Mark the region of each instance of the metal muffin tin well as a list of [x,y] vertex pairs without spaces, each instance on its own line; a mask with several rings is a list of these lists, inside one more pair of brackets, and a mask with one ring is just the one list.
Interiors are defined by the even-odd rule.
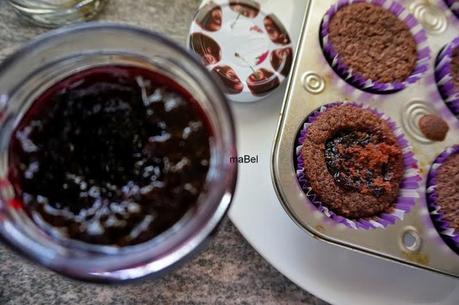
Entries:
[[[322,20],[327,11],[338,0],[311,0],[308,4],[301,37],[283,106],[273,152],[273,177],[276,191],[286,211],[297,224],[315,237],[328,242],[380,257],[453,276],[459,277],[459,256],[445,244],[432,222],[426,203],[425,188],[427,175],[430,167],[435,158],[448,147],[459,143],[459,120],[449,111],[438,92],[434,74],[435,59],[440,50],[455,37],[459,36],[459,20],[441,0],[402,0],[398,1],[416,17],[428,34],[428,41],[432,54],[430,67],[421,80],[403,90],[396,93],[381,95],[368,93],[357,89],[347,83],[332,69],[324,56],[321,46],[319,33]],[[383,229],[354,229],[328,221],[327,216],[314,209],[301,188],[295,172],[295,142],[306,117],[313,111],[322,105],[337,101],[352,101],[370,106],[386,114],[394,120],[401,129],[410,143],[418,163],[422,180],[418,189],[419,197],[415,206],[403,219]],[[441,115],[451,128],[444,142],[432,142],[422,136],[416,121],[425,113],[435,113]]]

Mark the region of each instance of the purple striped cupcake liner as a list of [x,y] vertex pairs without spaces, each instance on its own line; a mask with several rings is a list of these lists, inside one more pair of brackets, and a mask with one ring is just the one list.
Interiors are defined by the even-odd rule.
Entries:
[[452,42],[445,46],[439,54],[437,58],[435,70],[435,76],[437,84],[438,89],[446,104],[453,114],[459,119],[459,88],[455,85],[453,81],[452,70],[452,58],[454,50],[459,47],[459,36],[452,41]]
[[437,205],[438,194],[436,192],[436,188],[437,176],[438,170],[445,161],[451,156],[459,153],[459,145],[456,145],[449,148],[439,155],[435,160],[432,165],[427,178],[426,191],[426,195],[427,203],[432,221],[440,234],[447,244],[454,250],[459,254],[459,231],[455,230],[449,226],[448,222],[445,220],[440,206]]
[[455,15],[459,18],[459,1],[455,0],[444,0],[447,5]]
[[[323,19],[320,30],[323,52],[328,61],[337,74],[338,74],[346,81],[359,89],[373,93],[391,93],[399,91],[416,82],[428,71],[431,54],[427,39],[427,33],[412,14],[399,3],[391,0],[340,0],[330,8],[326,13]],[[411,74],[405,81],[401,82],[384,83],[367,79],[360,74],[354,71],[341,61],[339,54],[335,50],[329,38],[329,25],[335,13],[343,7],[355,3],[368,3],[380,6],[388,10],[406,23],[417,44],[417,61],[416,66]]]
[[311,113],[306,119],[298,135],[296,142],[296,158],[295,166],[297,179],[308,200],[306,204],[311,204],[327,217],[338,224],[342,224],[349,228],[367,230],[377,228],[385,228],[403,219],[406,214],[409,213],[419,197],[418,189],[421,178],[419,174],[417,163],[408,141],[405,138],[400,128],[386,115],[377,111],[377,110],[361,104],[350,102],[344,103],[347,105],[367,109],[382,119],[387,122],[397,139],[398,144],[402,148],[405,172],[401,182],[399,196],[392,210],[370,218],[350,219],[336,214],[320,201],[310,185],[304,173],[305,163],[301,152],[303,144],[307,136],[307,132],[310,125],[323,113],[330,109],[344,104],[340,101],[322,106]]

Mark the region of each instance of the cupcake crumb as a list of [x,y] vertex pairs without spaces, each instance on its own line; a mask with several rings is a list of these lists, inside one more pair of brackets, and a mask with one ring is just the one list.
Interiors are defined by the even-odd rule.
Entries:
[[449,130],[449,126],[440,116],[433,114],[426,114],[420,118],[418,124],[421,131],[426,138],[433,141],[444,141],[446,137]]

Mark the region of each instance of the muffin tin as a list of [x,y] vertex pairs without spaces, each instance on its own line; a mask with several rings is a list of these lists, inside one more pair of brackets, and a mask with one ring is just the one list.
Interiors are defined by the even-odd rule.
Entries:
[[[435,60],[442,48],[459,36],[459,21],[443,0],[377,0],[365,2],[377,2],[388,8],[394,1],[404,7],[403,17],[407,17],[408,12],[416,18],[418,23],[414,27],[426,34],[426,38],[422,44],[430,50],[430,58],[426,60],[427,68],[417,80],[399,91],[385,94],[377,94],[359,89],[344,80],[331,66],[325,57],[321,42],[321,25],[325,16],[332,6],[346,1],[340,0],[311,0],[308,5],[298,50],[295,56],[292,74],[288,86],[282,110],[273,152],[273,179],[277,193],[286,211],[297,224],[318,239],[383,258],[457,277],[459,277],[459,254],[447,245],[432,221],[426,201],[426,181],[431,165],[437,157],[448,148],[459,143],[459,121],[448,108],[439,92],[435,78]],[[417,164],[416,173],[421,177],[418,187],[410,190],[415,203],[401,218],[388,225],[361,229],[337,222],[326,215],[309,200],[297,176],[297,142],[306,120],[310,114],[327,104],[336,102],[354,102],[383,113],[391,119],[408,142]],[[440,142],[434,142],[424,137],[418,126],[418,121],[421,116],[431,113],[439,115],[448,123],[450,130],[445,140]]]

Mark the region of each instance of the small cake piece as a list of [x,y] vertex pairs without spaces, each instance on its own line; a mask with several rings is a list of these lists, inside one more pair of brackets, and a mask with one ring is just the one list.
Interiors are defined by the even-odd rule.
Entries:
[[328,109],[317,117],[308,128],[302,149],[302,155],[305,162],[304,173],[312,189],[322,204],[338,215],[353,219],[372,217],[391,210],[394,206],[398,197],[401,180],[403,176],[404,168],[402,151],[388,123],[370,110],[353,105],[342,104]]
[[459,233],[459,154],[452,155],[442,164],[437,173],[436,183],[437,201],[436,203],[439,207],[444,220],[448,223],[449,227],[454,229]]
[[329,27],[329,36],[331,44],[338,55],[342,63],[366,79],[382,83],[403,82],[409,77],[416,67],[417,59],[417,47],[415,39],[406,24],[390,11],[377,5],[366,3],[353,3],[345,6],[338,10],[332,18]]
[[449,130],[448,124],[440,117],[434,114],[426,114],[420,118],[419,123],[419,127],[421,131],[427,139],[434,141],[444,141],[446,137]]

